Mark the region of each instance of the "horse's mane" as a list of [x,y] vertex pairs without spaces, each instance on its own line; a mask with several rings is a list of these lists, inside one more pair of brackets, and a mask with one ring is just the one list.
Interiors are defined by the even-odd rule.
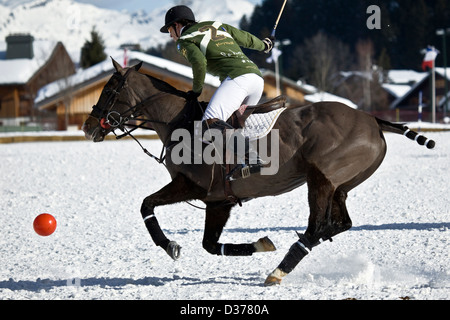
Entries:
[[[186,102],[184,109],[179,120],[174,123],[173,128],[184,128],[188,130],[193,130],[193,122],[197,121],[202,119],[204,111],[209,103],[205,102],[199,102],[196,100],[190,100]],[[187,98],[186,92],[177,89],[171,85],[164,81],[149,75],[145,74],[152,83],[152,84],[157,90],[174,95],[178,96],[185,99]]]
[[181,97],[186,98],[186,92],[177,89],[171,85],[164,81],[154,77],[147,74],[146,75],[150,80],[155,88],[163,92],[175,95]]

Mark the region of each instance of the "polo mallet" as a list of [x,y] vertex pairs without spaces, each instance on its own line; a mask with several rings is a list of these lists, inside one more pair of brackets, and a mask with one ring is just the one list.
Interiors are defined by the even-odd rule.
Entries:
[[276,29],[280,20],[286,4],[287,2],[287,0],[284,0],[284,2],[280,11],[277,19],[272,32],[271,35],[272,38],[275,38]]

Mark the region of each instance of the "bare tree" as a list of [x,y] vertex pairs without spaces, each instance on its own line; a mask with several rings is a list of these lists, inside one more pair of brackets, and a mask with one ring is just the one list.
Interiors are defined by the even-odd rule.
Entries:
[[306,40],[302,46],[296,48],[295,53],[295,63],[299,68],[302,75],[308,82],[323,91],[333,92],[334,88],[333,78],[339,71],[348,69],[352,62],[352,56],[347,45],[336,39],[329,37],[321,31],[311,38]]
[[372,62],[374,53],[373,42],[370,40],[359,40],[356,45],[356,51],[358,55],[358,68],[362,73],[362,79],[363,99],[362,110],[370,111],[372,98],[371,97],[371,82],[373,81],[372,72]]

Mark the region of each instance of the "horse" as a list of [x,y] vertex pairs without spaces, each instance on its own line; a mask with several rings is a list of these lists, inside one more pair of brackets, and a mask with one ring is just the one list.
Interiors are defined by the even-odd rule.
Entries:
[[[140,211],[146,227],[155,245],[161,247],[174,261],[180,258],[180,245],[175,241],[169,240],[161,229],[155,214],[156,207],[194,200],[201,200],[205,205],[206,216],[202,246],[209,254],[231,256],[249,256],[255,253],[277,250],[271,240],[265,237],[251,243],[220,243],[219,239],[233,207],[251,199],[282,194],[306,184],[308,189],[309,217],[306,231],[298,236],[278,266],[267,277],[264,286],[278,285],[314,247],[351,228],[352,222],[346,207],[347,193],[369,178],[382,163],[388,148],[382,131],[405,135],[432,150],[436,143],[409,129],[403,124],[386,121],[338,102],[320,102],[307,105],[291,105],[279,117],[267,139],[277,132],[278,171],[270,175],[256,174],[244,179],[239,179],[226,183],[224,166],[213,163],[176,163],[171,135],[186,115],[187,95],[161,80],[138,71],[142,63],[124,69],[112,58],[115,71],[103,89],[97,103],[82,127],[87,139],[97,142],[103,141],[106,135],[119,128],[123,129],[131,120],[144,119],[157,134],[164,146],[165,158],[158,160],[165,165],[171,177],[170,183],[144,199]],[[232,190],[233,198],[227,194],[227,188]]]

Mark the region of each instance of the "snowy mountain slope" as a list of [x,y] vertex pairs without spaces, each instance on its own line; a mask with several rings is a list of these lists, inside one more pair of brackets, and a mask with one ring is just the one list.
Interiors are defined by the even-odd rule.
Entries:
[[[72,0],[49,0],[19,1],[4,0],[0,2],[0,41],[12,33],[30,33],[37,39],[44,39],[62,41],[75,60],[79,58],[79,52],[85,41],[90,38],[90,33],[93,27],[102,35],[106,46],[116,48],[125,43],[139,43],[145,49],[165,43],[171,39],[165,34],[159,32],[160,27],[164,24],[165,12],[175,3],[169,2],[150,13],[141,10],[133,13],[102,9],[90,4],[79,3]],[[255,5],[245,0],[227,0],[216,3],[212,7],[210,1],[198,0],[191,3],[191,7],[196,14],[198,20],[214,19],[238,26],[241,17],[245,14],[250,15]]]
[[0,0],[0,5],[2,5],[8,7],[13,8],[17,6],[31,1],[29,0]]

